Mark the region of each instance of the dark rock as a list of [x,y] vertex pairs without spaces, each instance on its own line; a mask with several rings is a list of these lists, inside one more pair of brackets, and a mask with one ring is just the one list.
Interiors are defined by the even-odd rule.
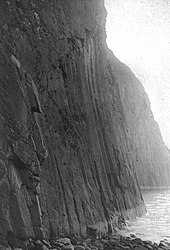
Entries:
[[136,247],[132,249],[137,250],[147,250],[149,249],[143,246],[136,246]]
[[79,245],[75,245],[74,248],[76,250],[84,250],[87,249],[83,246]]
[[131,249],[127,246],[122,246],[121,244],[120,249],[124,250],[128,250]]
[[86,245],[85,248],[85,250],[91,250],[91,248],[90,247]]
[[70,240],[72,245],[78,245],[81,239],[79,239],[81,238],[76,235],[72,236],[71,235]]
[[90,249],[93,250],[97,250],[99,249],[95,246],[90,246]]
[[63,244],[58,242],[53,242],[51,243],[52,247],[58,247],[62,248]]
[[58,239],[55,241],[64,245],[71,245],[71,240],[68,238],[61,238],[59,239]]
[[74,250],[74,246],[72,245],[63,245],[61,249],[64,250]]
[[7,247],[0,245],[0,250],[11,250],[11,248],[9,247]]
[[131,239],[132,238],[136,238],[136,237],[134,234],[130,234]]
[[48,247],[49,248],[51,248],[51,246],[49,242],[43,239],[42,242],[42,243]]
[[170,244],[166,243],[165,241],[161,241],[159,244],[159,247],[165,249],[166,249],[170,248]]
[[46,247],[48,246],[41,241],[39,240],[35,242],[35,248],[38,250],[48,250],[52,248],[50,247]]
[[103,249],[103,243],[99,241],[96,241],[92,243],[92,246],[97,247],[97,249]]
[[63,249],[66,250],[70,250],[68,249],[73,250],[74,248],[75,247],[71,244],[71,240],[68,238],[61,238],[57,239],[52,239],[51,241],[51,245],[54,249],[54,247],[61,248],[63,250]]
[[[88,234],[91,238],[98,239],[107,234],[118,230],[124,222],[124,218],[133,218],[141,216],[146,211],[136,175],[135,166],[142,186],[157,186],[166,185],[170,175],[169,162],[169,154],[162,140],[160,132],[151,112],[149,101],[141,84],[127,67],[116,59],[106,46],[105,22],[106,18],[106,12],[103,0],[75,1],[46,0],[40,1],[10,1],[0,1],[0,59],[0,193],[1,197],[0,208],[1,221],[0,230],[3,234],[0,240],[1,244],[14,247],[19,240],[26,242],[29,237],[38,240],[62,237],[77,234],[83,236]],[[35,247],[47,248],[42,242]],[[67,246],[63,244],[55,246],[63,248]],[[73,248],[70,242],[67,247]],[[151,163],[155,164],[153,169]]]

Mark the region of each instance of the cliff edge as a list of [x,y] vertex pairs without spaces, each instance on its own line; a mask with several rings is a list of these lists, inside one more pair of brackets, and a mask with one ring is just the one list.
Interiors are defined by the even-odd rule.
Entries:
[[108,52],[108,57],[111,64],[111,70],[116,78],[119,84],[120,97],[122,105],[123,105],[124,119],[126,122],[126,129],[131,145],[131,150],[129,150],[130,157],[135,159],[135,168],[137,175],[137,177],[140,187],[144,189],[165,188],[170,188],[170,153],[168,149],[163,141],[159,127],[157,123],[155,122],[148,97],[140,81],[135,76],[127,66],[122,63],[116,58],[113,56],[112,52]]

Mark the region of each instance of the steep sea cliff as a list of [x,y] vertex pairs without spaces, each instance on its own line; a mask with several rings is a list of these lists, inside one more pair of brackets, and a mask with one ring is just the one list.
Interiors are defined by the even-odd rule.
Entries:
[[141,84],[127,67],[117,60],[107,48],[105,40],[105,25],[106,13],[103,0],[90,0],[86,1],[74,0],[23,0],[4,0],[0,4],[0,124],[0,244],[13,246],[18,242],[27,242],[27,238],[48,239],[76,234],[85,235],[94,232],[99,235],[111,233],[123,218],[133,218],[141,215],[145,212],[145,208],[138,182],[142,185],[167,185],[169,178],[168,164],[169,155],[160,135],[160,132],[152,116],[148,99]]

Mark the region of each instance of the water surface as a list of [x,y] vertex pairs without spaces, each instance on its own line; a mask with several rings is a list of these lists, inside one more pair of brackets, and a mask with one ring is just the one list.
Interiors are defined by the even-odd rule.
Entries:
[[159,242],[160,240],[167,239],[169,243],[170,241],[170,190],[146,190],[142,192],[146,207],[147,211],[146,215],[142,217],[137,219],[137,221],[133,222],[129,222],[129,225],[122,231],[123,235],[135,234],[138,237],[144,240],[150,240],[154,242]]

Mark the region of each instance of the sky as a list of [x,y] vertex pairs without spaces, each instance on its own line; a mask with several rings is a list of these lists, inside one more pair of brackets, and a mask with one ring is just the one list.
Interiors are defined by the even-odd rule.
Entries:
[[160,128],[163,139],[166,145],[170,148],[170,0],[105,0],[105,4],[108,14],[106,23],[107,43],[108,47],[112,50],[116,57],[129,66],[142,83],[149,97],[154,118],[157,122]]

